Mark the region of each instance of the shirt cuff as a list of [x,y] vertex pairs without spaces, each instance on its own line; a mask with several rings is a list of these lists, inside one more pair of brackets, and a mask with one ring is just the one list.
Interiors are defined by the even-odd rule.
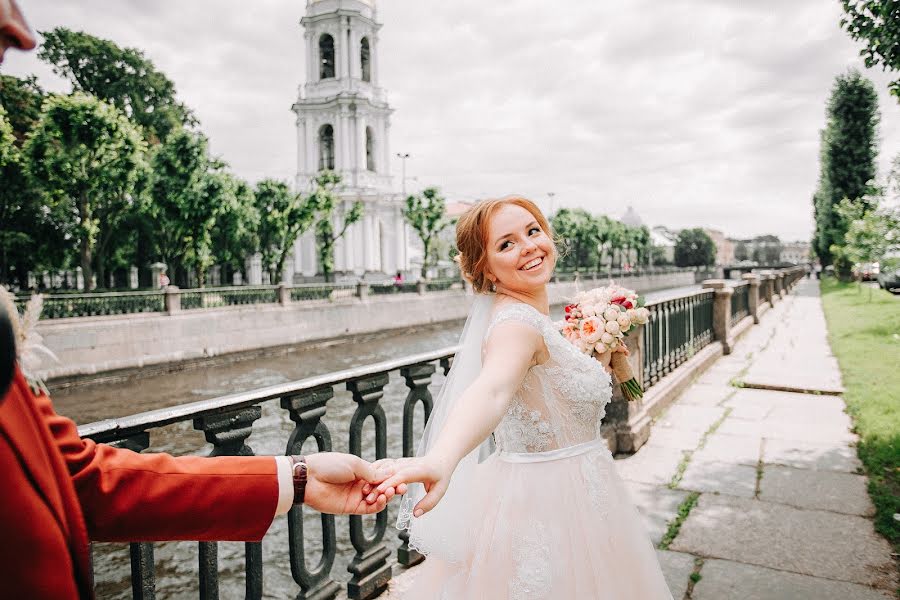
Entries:
[[279,516],[287,513],[293,505],[294,497],[293,477],[291,471],[291,458],[287,456],[275,456],[277,471],[277,475],[279,487],[279,494],[275,512],[275,516]]

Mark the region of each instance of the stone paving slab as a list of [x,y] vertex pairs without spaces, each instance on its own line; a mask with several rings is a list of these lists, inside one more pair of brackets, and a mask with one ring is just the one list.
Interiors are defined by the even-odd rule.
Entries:
[[714,372],[716,371],[706,370],[701,376],[697,378],[696,382],[705,385],[716,385],[725,386],[730,385],[731,381],[735,379],[735,375],[725,371]]
[[[856,584],[813,577],[729,561],[711,559],[705,561],[701,571],[702,578],[693,589],[692,600],[885,600],[893,597],[890,592]],[[672,596],[677,600],[680,596]]]
[[705,432],[719,419],[724,415],[726,409],[719,407],[706,407],[690,405],[675,404],[664,413],[655,424],[657,427],[672,428],[683,430]]
[[768,465],[764,467],[759,496],[761,500],[783,503],[802,508],[827,510],[835,512],[865,516],[874,516],[875,510],[867,491],[867,480],[866,476],[847,473],[808,470],[789,467]]
[[759,436],[774,439],[819,443],[853,443],[858,440],[853,433],[838,424],[825,428],[821,426],[814,427],[802,421],[794,420],[787,422],[769,418],[759,421],[753,421],[742,419],[726,419],[717,431],[721,433],[750,436]]
[[751,498],[755,495],[757,474],[757,468],[728,462],[723,462],[693,458],[689,464],[682,479],[677,486],[679,489],[703,492],[710,492]]
[[[758,436],[745,436],[720,433],[716,431],[706,439],[704,447],[693,454],[692,460],[701,460],[714,461],[746,465],[756,468],[761,457],[762,438]],[[733,418],[732,414],[728,418]]]
[[694,568],[695,557],[689,554],[663,550],[658,550],[657,555],[662,570],[670,591],[674,600],[681,600],[686,593],[690,576]]
[[689,492],[678,490],[672,490],[667,487],[626,481],[626,486],[642,517],[648,533],[654,546],[658,545],[667,530],[669,522],[676,516],[678,508]]
[[731,496],[703,494],[685,522],[670,549],[706,557],[727,559],[802,574],[892,589],[896,584],[896,569],[890,560],[891,548],[885,539],[875,533],[871,521],[861,517],[816,510],[804,510],[784,505]]
[[645,447],[633,455],[616,460],[616,465],[619,475],[625,480],[658,485],[666,485],[671,481],[683,456],[682,452],[674,449],[658,447]]
[[645,447],[659,447],[677,450],[692,450],[697,447],[704,434],[704,431],[694,430],[684,430],[667,427],[653,427]]
[[858,473],[862,468],[862,464],[857,455],[856,448],[845,443],[835,442],[830,442],[817,443],[792,440],[766,439],[763,454],[763,461],[768,464],[778,464],[798,468],[837,471],[852,473]]
[[735,392],[736,388],[728,385],[712,385],[708,384],[694,383],[681,394],[677,400],[677,404],[682,405],[694,405],[708,407],[716,406],[724,401]]

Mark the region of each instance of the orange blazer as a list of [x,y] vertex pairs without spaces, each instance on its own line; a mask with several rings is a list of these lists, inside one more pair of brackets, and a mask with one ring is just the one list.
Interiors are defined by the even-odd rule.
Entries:
[[278,497],[277,467],[272,457],[173,457],[163,454],[140,454],[79,438],[75,422],[56,414],[47,395],[35,395],[18,369],[0,407],[0,598],[65,600],[94,597],[89,555],[89,540],[103,541],[218,540],[259,541],[273,520]]

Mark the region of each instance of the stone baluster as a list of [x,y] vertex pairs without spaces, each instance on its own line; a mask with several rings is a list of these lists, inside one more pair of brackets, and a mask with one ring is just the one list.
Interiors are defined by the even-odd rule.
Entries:
[[[293,579],[302,589],[296,599],[332,600],[341,592],[341,585],[330,578],[337,551],[335,523],[335,515],[320,513],[322,536],[322,554],[319,563],[313,568],[307,567],[305,559],[303,508],[295,505],[288,514],[290,565]],[[321,419],[326,415],[326,404],[335,394],[330,385],[308,391],[296,396],[281,399],[281,407],[289,411],[289,415],[295,426],[287,444],[286,455],[301,455],[303,445],[308,438],[314,438],[319,452],[332,451],[331,433]]]
[[[361,516],[350,516],[350,538],[356,554],[347,570],[353,575],[347,586],[348,597],[353,600],[364,600],[378,596],[385,590],[392,575],[392,567],[386,562],[391,553],[384,542],[387,525],[387,511],[383,511],[375,516],[375,529],[368,537],[363,530],[363,520]],[[388,373],[382,373],[346,382],[347,387],[358,406],[350,422],[349,448],[351,453],[361,456],[363,425],[367,417],[372,417],[375,425],[375,443],[376,459],[385,458],[387,453],[387,430],[386,417],[380,401],[384,394],[384,387],[389,381]]]
[[762,285],[764,285],[765,293],[765,299],[772,308],[775,304],[774,289],[774,276],[771,272],[767,272],[762,275]]
[[277,295],[278,303],[283,306],[288,306],[291,302],[291,298],[290,287],[286,284],[282,282],[278,284],[277,289]]
[[368,282],[361,280],[357,284],[356,296],[363,302],[367,304],[370,294],[370,286]]
[[[194,428],[203,432],[207,441],[214,445],[210,457],[223,456],[254,456],[253,450],[245,443],[252,432],[252,424],[261,417],[261,409],[258,405],[245,408],[207,415],[194,419]],[[215,599],[219,598],[218,575],[217,542],[199,542],[199,563],[200,595],[201,599]],[[258,599],[262,597],[262,550],[260,542],[249,542],[245,544],[246,599]]]
[[784,271],[779,271],[776,275],[777,279],[776,288],[777,293],[779,297],[783,298],[787,295],[787,291],[785,287],[785,275]]
[[714,291],[713,317],[713,330],[716,340],[720,341],[725,355],[730,354],[732,349],[730,337],[731,307],[731,297],[735,291],[727,285],[727,281],[723,279],[712,279],[706,280],[702,284],[704,289],[710,289]]
[[427,292],[427,282],[423,279],[421,279],[416,282],[416,290],[419,295],[425,295]]

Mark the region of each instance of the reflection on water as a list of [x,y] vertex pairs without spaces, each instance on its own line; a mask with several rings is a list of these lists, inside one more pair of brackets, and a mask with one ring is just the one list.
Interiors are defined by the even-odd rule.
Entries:
[[[376,335],[354,337],[335,344],[280,349],[251,358],[104,385],[100,384],[55,391],[53,395],[57,411],[82,424],[239,392],[456,345],[463,323],[459,321]],[[195,543],[174,542],[155,544],[157,598],[164,599],[196,598],[198,594],[198,551]],[[265,598],[295,598],[300,589],[290,575],[287,524],[285,517],[277,518],[263,541]],[[129,552],[125,544],[94,544],[94,567],[98,598],[125,599],[131,597]],[[294,425],[276,401],[262,404],[262,416],[255,424],[248,443],[258,455],[282,455]],[[213,447],[206,443],[202,433],[194,430],[191,422],[184,422],[151,431],[151,451],[177,454],[208,454]],[[223,600],[244,598],[244,543],[220,543],[219,548],[220,595]],[[402,404],[408,390],[398,374],[393,372],[382,401],[388,428],[388,456],[402,455]],[[356,406],[346,390],[338,386],[323,421],[331,432],[335,451],[348,452],[348,424]],[[349,542],[349,518],[336,517],[337,555],[331,578],[342,582],[350,579],[346,568],[355,553]],[[305,510],[304,523],[308,565],[316,565],[321,552],[321,528],[319,514]],[[400,544],[394,528],[397,502],[390,505],[386,541],[393,549]],[[370,418],[363,439],[363,458],[374,460],[374,435]],[[438,369],[430,388],[436,396],[444,379]],[[674,292],[647,294],[651,300]],[[552,317],[562,318],[561,307],[555,307]],[[368,532],[374,525],[374,517],[366,517]],[[303,452],[315,452],[311,442]],[[676,293],[696,288],[681,288]]]

